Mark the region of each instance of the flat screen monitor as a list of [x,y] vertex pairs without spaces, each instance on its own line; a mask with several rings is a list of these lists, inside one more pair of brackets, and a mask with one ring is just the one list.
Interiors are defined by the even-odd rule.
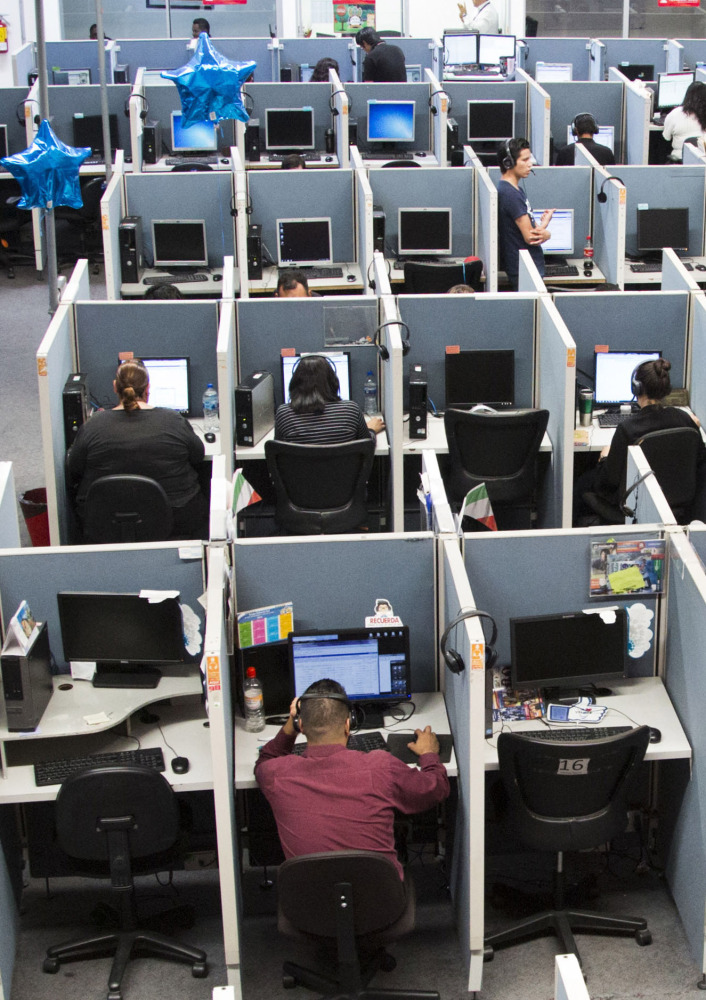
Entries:
[[[96,156],[104,156],[103,126],[101,115],[85,115],[78,113],[73,116],[72,122],[73,128],[73,146],[78,147],[90,147]],[[119,147],[118,120],[117,113],[110,113],[109,118],[109,129],[111,148],[112,153]]]
[[208,267],[208,258],[206,238],[206,225],[204,220],[156,220],[151,222],[153,255],[153,266],[157,268],[177,266],[190,267]]
[[306,83],[310,82],[315,68],[316,67],[307,63],[301,63],[300,66],[300,77],[301,81]]
[[598,685],[624,677],[626,673],[627,651],[627,612],[621,607],[609,612],[603,612],[601,608],[591,612],[579,611],[510,619],[511,647],[511,685],[513,689],[543,688],[576,689]]
[[478,64],[478,34],[470,32],[460,32],[456,33],[445,33],[443,37],[443,66],[465,66],[469,68]]
[[535,65],[535,72],[534,77],[537,83],[546,82],[571,82],[573,78],[573,63],[552,63],[538,60]]
[[467,138],[469,143],[476,141],[505,141],[515,136],[515,100],[468,100],[467,105]]
[[655,78],[655,70],[653,64],[636,64],[622,63],[617,67],[621,73],[631,81],[653,81]]
[[421,64],[406,64],[406,73],[407,83],[419,83],[423,82],[422,72],[422,68]]
[[498,350],[471,350],[445,354],[445,362],[446,408],[469,409],[477,405],[484,405],[502,408],[513,408],[515,396],[514,350]]
[[91,84],[91,70],[88,68],[84,69],[76,69],[66,70],[54,69],[52,72],[52,81],[54,85],[87,85]]
[[[615,130],[613,125],[608,125],[604,126],[598,125],[599,132],[592,136],[593,140],[597,143],[605,146],[613,152],[615,143],[614,134]],[[573,135],[571,125],[567,125],[567,144],[571,144],[577,142],[577,137]]]
[[190,661],[184,645],[184,630],[179,599],[172,597],[153,603],[136,593],[58,592],[57,599],[64,655],[65,661],[97,663],[93,684],[98,687],[155,687],[161,675],[156,665],[184,663]]
[[630,404],[634,398],[631,386],[631,377],[634,370],[643,363],[661,357],[661,351],[624,352],[618,351],[596,352],[594,356],[595,361],[594,382],[596,407],[606,406],[613,407]]
[[171,111],[171,146],[173,152],[212,152],[218,150],[218,131],[212,121],[204,120],[187,127],[182,126],[182,113],[178,111]]
[[351,399],[350,376],[350,352],[307,352],[290,356],[282,356],[283,399],[289,402],[289,387],[293,373],[301,358],[313,354],[317,354],[327,358],[336,372],[339,382],[339,394],[342,401]]
[[[542,244],[542,251],[546,254],[551,254],[572,257],[574,253],[574,209],[555,209],[548,226],[551,236],[549,240]],[[544,210],[540,209],[531,211],[536,224],[538,225]]]
[[0,158],[3,158],[7,156],[9,152],[8,139],[8,128],[6,124],[0,124]]
[[659,73],[658,78],[656,96],[656,107],[661,111],[667,111],[682,104],[687,88],[694,82],[695,72],[681,72],[679,73]]
[[448,207],[441,208],[433,207],[420,207],[416,208],[400,207],[398,211],[398,253],[405,256],[424,255],[438,256],[450,254],[452,247],[452,209]]
[[489,35],[479,34],[478,39],[478,65],[483,66],[493,66],[500,65],[501,61],[514,58],[516,51],[516,37],[512,35]]
[[413,142],[415,135],[415,101],[386,101],[368,100],[367,105],[368,114],[367,123],[367,142]]
[[174,410],[185,416],[190,415],[189,376],[190,359],[186,357],[143,357],[142,360],[148,370],[150,391],[149,396],[150,405]]
[[278,263],[279,267],[303,267],[331,263],[332,259],[331,226],[331,218],[276,219]]
[[312,106],[301,108],[265,108],[265,138],[267,151],[283,152],[315,149],[314,113]]
[[686,206],[678,208],[637,208],[637,253],[661,250],[667,247],[677,250],[687,251],[689,244],[689,210]]

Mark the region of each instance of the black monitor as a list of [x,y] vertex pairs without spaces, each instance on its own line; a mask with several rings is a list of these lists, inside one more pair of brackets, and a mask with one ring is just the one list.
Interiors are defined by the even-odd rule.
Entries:
[[169,220],[153,219],[151,225],[152,233],[153,267],[206,267],[208,263],[205,224],[205,220]]
[[265,108],[265,143],[267,151],[280,152],[291,152],[315,149],[314,112],[312,107],[302,108]]
[[656,108],[661,111],[667,111],[682,105],[686,91],[694,80],[695,76],[694,71],[689,72],[669,73],[659,73],[655,103]]
[[445,354],[446,408],[468,409],[480,404],[506,409],[514,406],[514,350],[472,350]]
[[515,100],[468,100],[467,105],[467,141],[472,144],[476,141],[491,141],[496,142],[511,139],[515,134]]
[[332,263],[331,218],[326,216],[321,218],[276,219],[278,267],[306,267]]
[[[626,676],[627,648],[627,614],[624,606],[616,609],[598,608],[589,612],[579,611],[510,619],[511,647],[511,687],[516,690],[535,689],[558,689],[573,693],[589,687],[602,696],[606,691],[597,691],[598,686]],[[555,692],[548,697],[557,697]]]
[[156,687],[162,675],[157,665],[186,663],[190,660],[184,645],[184,630],[179,599],[175,597],[153,602],[135,593],[58,592],[57,599],[65,661],[96,663],[93,685],[97,687],[146,688]]
[[398,252],[400,256],[441,256],[450,254],[452,250],[452,209],[448,207],[399,207],[398,212]]
[[[73,146],[78,147],[90,147],[96,156],[105,156],[103,137],[102,115],[86,115],[75,113],[72,120],[73,124]],[[111,155],[119,146],[118,119],[117,114],[109,113],[109,129],[111,149]]]
[[632,81],[640,80],[641,81],[653,81],[655,78],[655,70],[653,64],[621,64],[616,68],[626,77]]
[[637,207],[637,253],[643,253],[661,250],[668,247],[678,250],[687,251],[689,246],[689,211],[688,207],[672,208],[641,208]]

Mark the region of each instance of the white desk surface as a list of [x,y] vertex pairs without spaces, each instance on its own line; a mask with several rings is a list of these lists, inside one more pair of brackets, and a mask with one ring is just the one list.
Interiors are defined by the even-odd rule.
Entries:
[[[339,162],[337,155],[323,152],[319,152],[319,160],[306,160],[306,165],[305,169],[325,169],[338,168]],[[245,168],[249,170],[268,169],[282,169],[282,164],[281,160],[271,160],[268,154],[262,153],[259,161],[245,160]]]
[[[573,285],[589,285],[599,283],[605,283],[606,279],[601,270],[594,264],[589,276],[584,274],[584,260],[582,256],[581,258],[567,258],[567,265],[572,265],[578,267],[579,275],[555,277],[546,276],[544,279],[545,284],[558,285],[562,284]],[[545,255],[545,265],[552,265],[552,260],[551,255]]]
[[[169,283],[174,285],[180,292],[183,298],[207,298],[221,297],[223,282],[223,268],[195,268],[200,272],[206,275],[206,281],[179,282],[178,274],[173,274]],[[140,282],[122,283],[120,290],[123,297],[144,298],[151,286],[143,283],[143,279],[147,276],[158,276],[165,279],[170,277],[169,270],[147,269],[142,272]],[[239,289],[237,286],[234,293],[238,294]]]
[[[419,166],[424,167],[440,167],[439,159],[430,151],[414,151],[413,160],[401,161],[397,161],[402,163],[407,162],[413,162]],[[393,162],[396,158],[394,153],[390,153],[389,158],[383,159],[371,159],[366,157],[366,151],[360,151],[364,166],[367,169],[384,167],[386,163]]]
[[[146,173],[155,172],[172,172],[173,166],[166,165],[167,153],[154,164],[150,164],[143,161],[142,172]],[[219,156],[217,163],[208,164],[209,170],[214,171],[231,171],[232,164],[230,157]],[[199,154],[195,153],[189,155],[195,159],[200,159]],[[170,154],[169,158],[178,154]],[[213,151],[212,153],[203,155],[214,155]]]
[[[448,454],[448,448],[443,417],[443,412],[439,418],[427,413],[427,439],[409,439],[409,420],[405,417],[403,437],[403,454],[412,454],[419,453],[425,450],[431,450],[438,454]],[[545,432],[539,451],[551,453],[552,449],[552,443],[547,433]]]
[[189,422],[196,433],[203,442],[205,450],[205,458],[210,460],[213,456],[221,453],[221,449],[220,432],[216,432],[216,438],[215,442],[207,442],[204,437],[204,433],[203,428],[205,419],[201,418],[189,418]]
[[[274,425],[261,440],[251,447],[236,445],[235,452],[235,456],[237,463],[255,460],[265,460],[265,443],[270,440],[274,440]],[[375,456],[384,456],[389,455],[390,450],[387,435],[385,429],[377,434]]]
[[[632,284],[650,284],[661,285],[662,279],[662,271],[644,273],[634,272],[630,269],[630,263],[637,263],[625,257],[624,268],[624,282],[626,286]],[[682,262],[685,266],[687,262],[692,265],[692,270],[688,272],[698,282],[706,282],[706,257],[692,256]]]
[[[359,265],[355,262],[346,262],[336,261],[321,267],[340,267],[343,272],[342,278],[308,278],[309,291],[329,292],[342,291],[363,291],[363,279]],[[275,266],[263,267],[263,279],[249,281],[249,291],[251,295],[270,294],[275,294],[279,276],[279,269]],[[306,267],[301,269],[306,276]]]
[[[615,429],[614,427],[601,428],[598,422],[597,413],[604,412],[603,409],[594,411],[592,423],[591,427],[580,427],[578,421],[578,412],[576,416],[575,430],[587,431],[588,444],[583,443],[579,444],[575,443],[574,452],[586,451],[599,452],[606,446],[610,446]],[[706,435],[703,428],[701,428],[702,437],[706,442]],[[692,412],[689,407],[680,407],[690,413]]]
[[[647,745],[646,761],[653,761],[671,759],[691,759],[692,751],[661,678],[649,677],[645,678],[628,678],[611,684],[614,695],[598,699],[599,704],[604,705],[609,709],[599,725],[612,726],[645,724],[661,730],[662,742]],[[485,770],[498,770],[497,749],[497,739],[502,727],[505,731],[524,732],[545,728],[544,724],[538,720],[515,722],[494,722],[492,739],[486,740],[485,757]],[[563,724],[550,727],[570,732],[571,726]]]
[[[251,789],[257,787],[253,769],[259,752],[259,748],[274,737],[281,727],[277,726],[266,726],[261,733],[250,733],[245,731],[243,718],[235,717],[235,783],[237,789]],[[392,718],[386,717],[386,729],[381,730],[384,737],[390,732],[409,732],[411,742],[415,728],[422,729],[429,724],[436,733],[449,733],[450,729],[445,707],[443,694],[439,692],[428,692],[413,695],[412,700],[417,708],[408,722],[395,723]],[[455,752],[452,751],[450,762],[445,765],[449,776],[454,777],[458,774]]]

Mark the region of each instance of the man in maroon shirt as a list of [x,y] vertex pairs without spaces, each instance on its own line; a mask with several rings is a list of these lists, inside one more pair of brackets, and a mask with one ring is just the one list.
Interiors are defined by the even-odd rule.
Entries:
[[[444,765],[440,762],[438,741],[430,726],[416,730],[416,741],[407,745],[419,758],[419,770],[411,768],[385,751],[360,752],[346,749],[350,728],[350,710],[345,690],[335,681],[325,679],[312,684],[301,698],[293,700],[287,721],[278,734],[263,747],[255,768],[257,782],[273,809],[284,854],[287,858],[312,853],[343,850],[366,850],[377,851],[390,857],[403,879],[403,870],[396,857],[393,829],[395,807],[406,814],[425,811],[449,796],[449,784]],[[302,756],[291,754],[296,736],[294,722],[299,706],[300,728],[309,743]]]

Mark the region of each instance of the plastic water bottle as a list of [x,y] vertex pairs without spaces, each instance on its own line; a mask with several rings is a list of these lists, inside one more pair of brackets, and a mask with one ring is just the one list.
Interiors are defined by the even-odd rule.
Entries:
[[249,732],[261,732],[265,727],[265,720],[263,702],[263,691],[262,686],[256,675],[256,670],[253,666],[247,668],[244,689],[245,717],[245,729]]
[[363,387],[364,399],[364,414],[369,415],[377,414],[378,410],[377,385],[376,379],[372,371],[368,371]]
[[203,395],[204,433],[212,432],[216,434],[219,430],[219,406],[218,393],[214,388],[212,383],[208,383],[207,388]]
[[594,253],[592,241],[592,237],[588,235],[584,246],[583,255],[585,261],[590,260],[592,263]]

